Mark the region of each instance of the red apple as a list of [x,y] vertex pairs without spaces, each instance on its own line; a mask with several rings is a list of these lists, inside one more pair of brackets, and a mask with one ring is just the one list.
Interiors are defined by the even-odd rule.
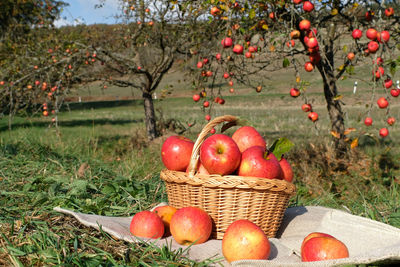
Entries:
[[388,129],[386,128],[381,128],[379,132],[379,134],[382,138],[386,137],[389,133]]
[[261,135],[254,127],[248,126],[243,126],[238,129],[233,133],[232,138],[235,141],[239,148],[240,152],[242,152],[249,148],[253,146],[260,146],[265,148],[266,147],[266,143],[264,139]]
[[227,79],[230,77],[229,74],[230,73],[225,72],[223,75],[224,78]]
[[254,53],[257,52],[257,47],[255,46],[250,46],[248,49],[250,53]]
[[385,9],[385,15],[388,17],[393,16],[394,12],[394,11],[393,7],[389,7]]
[[150,211],[142,211],[135,214],[132,219],[130,225],[130,231],[134,236],[146,238],[151,238],[156,239],[162,237],[164,233],[164,226],[163,222],[159,216],[155,213]]
[[224,48],[228,48],[232,46],[233,44],[233,40],[229,37],[224,38],[221,42],[221,43]]
[[43,114],[43,116],[47,117],[49,114],[47,110],[44,110],[42,114]]
[[384,31],[380,32],[380,35],[381,41],[385,42],[385,43],[389,41],[390,37],[390,33],[387,31]]
[[371,40],[373,41],[377,39],[377,37],[378,33],[376,29],[372,28],[369,28],[366,32],[366,37]]
[[367,21],[371,21],[374,15],[374,12],[368,11],[365,13],[365,18]]
[[218,100],[218,104],[223,105],[224,105],[225,101],[225,100],[221,98]]
[[240,219],[242,220],[237,220],[230,224],[225,233],[222,240],[222,252],[225,258],[229,262],[246,259],[263,260],[267,260],[270,254],[270,244],[267,236],[257,225],[250,221],[245,219]]
[[302,109],[304,112],[308,112],[312,110],[312,108],[311,104],[305,103],[307,104],[303,104],[302,107]]
[[362,36],[362,31],[359,29],[355,29],[354,31],[353,29],[352,36],[354,39],[360,39]]
[[309,21],[305,19],[301,21],[300,21],[299,25],[299,29],[304,31],[308,31],[310,29],[311,25],[310,21]]
[[193,99],[196,103],[197,102],[200,100],[200,95],[199,94],[195,94],[194,96],[193,94]]
[[213,71],[208,70],[207,72],[206,70],[206,75],[207,77],[211,77],[213,73],[211,72]]
[[176,242],[182,245],[186,245],[199,244],[203,243],[208,240],[211,234],[212,228],[212,221],[209,215],[203,210],[197,207],[184,207],[175,212],[175,213],[172,217],[170,224],[170,230],[172,235]]
[[319,53],[317,52],[318,53],[313,53],[309,55],[310,62],[313,64],[317,64],[321,59],[321,57]]
[[295,45],[295,41],[294,40],[290,40],[286,43],[287,47],[294,47]]
[[197,68],[203,68],[203,62],[201,61],[200,60],[197,64]]
[[355,54],[353,52],[349,52],[347,55],[348,60],[352,61],[355,57]]
[[384,82],[384,87],[388,89],[391,87],[392,87],[393,83],[393,81],[389,78],[387,78]]
[[231,79],[228,83],[229,86],[233,86],[233,81]]
[[204,58],[203,60],[203,64],[208,64],[209,60],[208,58]]
[[247,51],[245,54],[245,57],[247,58],[251,58],[254,56],[251,54],[252,53]]
[[204,101],[203,104],[204,107],[209,107],[210,104],[209,101]]
[[318,120],[318,114],[315,112],[311,112],[308,114],[308,118],[312,121],[314,122]]
[[373,122],[373,119],[370,117],[366,117],[364,121],[364,124],[367,126],[371,126]]
[[384,62],[382,58],[381,57],[377,57],[376,62],[377,65],[379,66],[383,64]]
[[238,146],[234,140],[230,137],[226,135],[222,134],[216,134],[207,138],[203,143],[200,148],[200,160],[201,162],[210,174],[218,174],[223,175],[232,174],[236,170],[240,163],[241,158],[241,154]]
[[375,76],[377,80],[381,78],[382,75],[383,77],[384,73],[384,68],[382,67],[378,67],[378,70],[376,70],[375,75]]
[[303,0],[293,0],[293,3],[296,4],[300,4]]
[[377,106],[378,104],[379,108],[383,109],[388,107],[389,104],[385,97],[380,97],[377,101]]
[[282,170],[283,175],[282,176],[283,180],[287,180],[285,181],[292,182],[293,180],[293,172],[292,168],[290,164],[286,159],[287,158],[282,157],[280,161],[279,162],[280,166]]
[[185,171],[189,164],[194,144],[194,142],[187,138],[182,136],[171,136],[166,139],[162,146],[161,153],[162,160],[166,168],[170,170],[181,171]]
[[[208,171],[205,168],[201,163],[202,162],[198,161],[197,166],[195,170],[196,174],[200,174],[209,175]],[[186,168],[186,173],[189,173],[189,165],[187,169]],[[211,131],[209,132],[213,134]]]
[[215,7],[212,7],[210,11],[211,15],[215,16],[219,15],[221,11],[220,10],[219,8],[214,6]]
[[318,46],[318,43],[317,38],[313,37],[311,37],[306,44],[309,48],[314,48]]
[[238,44],[234,45],[234,46],[232,50],[235,54],[243,54],[243,46],[239,44]]
[[301,247],[301,251],[303,251],[304,244],[309,240],[312,238],[317,237],[329,237],[334,238],[333,236],[325,233],[319,232],[313,232],[309,234],[303,239],[303,241]]
[[298,97],[300,94],[300,90],[296,88],[291,88],[290,91],[290,95],[293,97]]
[[264,178],[273,179],[280,179],[283,177],[282,170],[276,157],[270,152],[266,152],[265,148],[260,146],[254,146],[245,150],[242,154],[242,159],[239,166],[238,175],[241,176],[248,176]]
[[336,238],[323,236],[318,236],[320,237],[315,237],[310,239],[304,244],[303,249],[301,254],[303,262],[318,261],[324,260],[345,258],[349,257],[349,253],[347,248],[345,244]]
[[390,117],[387,119],[387,123],[391,126],[395,123],[396,119],[394,117]]
[[206,115],[205,116],[205,120],[210,121],[211,120],[211,116],[208,114]]
[[304,66],[305,70],[308,72],[309,72],[313,71],[314,67],[312,63],[310,62],[306,62]]
[[221,54],[219,53],[217,53],[216,56],[215,56],[217,60],[220,60],[221,58]]
[[303,10],[307,12],[310,12],[314,10],[314,4],[313,4],[309,1],[304,1],[303,4]]
[[164,236],[169,236],[170,234],[170,224],[172,217],[177,210],[177,209],[171,206],[167,205],[163,206],[160,206],[156,208],[155,208],[153,212],[159,216],[163,222],[165,231],[164,232]]
[[290,34],[290,38],[293,39],[298,39],[300,36],[300,31],[296,30],[293,30]]
[[390,92],[393,97],[398,97],[400,94],[400,89],[398,89],[393,88]]
[[374,41],[370,41],[368,44],[368,49],[370,53],[374,53],[379,49],[379,45],[378,43]]

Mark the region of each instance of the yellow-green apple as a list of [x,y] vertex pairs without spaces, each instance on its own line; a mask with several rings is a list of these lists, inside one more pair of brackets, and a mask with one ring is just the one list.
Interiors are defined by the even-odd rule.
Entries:
[[303,262],[318,261],[324,260],[345,258],[349,257],[349,254],[347,246],[339,240],[333,237],[320,236],[318,237],[314,237],[310,239],[303,245],[301,253],[302,260]]
[[203,143],[200,148],[200,160],[203,165],[210,174],[218,174],[223,175],[232,174],[236,170],[240,163],[241,157],[241,153],[238,146],[234,140],[230,137],[226,135],[222,134],[216,134],[207,138]]
[[132,219],[130,225],[130,232],[134,235],[138,237],[149,238],[157,239],[162,237],[164,233],[164,225],[161,219],[155,212],[147,211],[142,211],[135,214]]
[[362,36],[362,31],[359,29],[355,29],[354,31],[353,29],[352,36],[354,39],[360,39]]
[[181,136],[171,136],[165,140],[162,146],[161,153],[162,161],[167,169],[171,170],[180,171],[185,171],[189,164],[194,144],[194,142],[188,138]]
[[250,221],[245,219],[241,219],[233,222],[234,223],[230,224],[225,233],[222,240],[222,251],[225,258],[228,262],[247,259],[264,260],[268,259],[270,252],[270,243],[267,236],[265,234],[257,225]]
[[242,154],[242,159],[238,171],[238,176],[248,176],[264,178],[273,179],[282,179],[283,175],[279,162],[276,158],[273,153],[266,151],[265,147],[258,146],[254,146],[245,150]]
[[301,251],[303,251],[304,244],[309,240],[312,238],[317,237],[329,237],[334,238],[333,236],[325,233],[319,232],[313,232],[309,234],[303,239],[303,241],[301,247]]
[[291,166],[289,162],[282,156],[281,160],[279,162],[280,166],[282,170],[282,176],[283,180],[285,180],[289,182],[292,182],[293,180],[293,171]]
[[257,146],[266,147],[266,142],[259,132],[253,127],[249,126],[243,126],[238,129],[233,133],[232,138],[235,141],[239,148],[240,152],[244,151],[248,148],[253,146]]
[[371,126],[373,122],[373,119],[370,117],[366,117],[364,121],[364,124],[367,126]]
[[160,206],[154,209],[153,212],[157,214],[161,219],[164,225],[164,230],[165,228],[164,235],[165,236],[169,236],[170,234],[170,224],[172,217],[175,213],[177,210],[177,209],[171,206],[167,205],[163,206]]
[[310,21],[305,19],[301,20],[303,21],[300,21],[299,25],[299,29],[304,31],[308,31],[310,29],[311,25]]
[[382,109],[387,107],[389,104],[385,97],[380,97],[377,101],[377,105],[380,106],[378,107]]
[[379,132],[379,135],[382,137],[386,137],[389,133],[388,129],[386,128],[381,128]]
[[203,243],[208,240],[211,234],[212,228],[212,221],[210,216],[203,210],[197,207],[184,207],[175,212],[175,213],[172,217],[170,224],[170,230],[172,235],[176,242],[182,245],[186,245],[199,244]]

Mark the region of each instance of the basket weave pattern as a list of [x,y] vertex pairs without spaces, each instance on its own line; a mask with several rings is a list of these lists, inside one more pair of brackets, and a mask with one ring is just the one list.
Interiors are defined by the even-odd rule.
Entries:
[[218,117],[208,123],[203,129],[195,143],[189,167],[189,173],[167,170],[162,170],[160,177],[165,181],[169,204],[178,209],[184,207],[193,206],[201,208],[207,212],[213,220],[214,226],[211,238],[222,239],[225,232],[229,225],[236,220],[241,219],[247,219],[258,225],[266,234],[269,237],[274,237],[279,227],[288,204],[289,199],[295,192],[295,187],[293,184],[283,180],[252,177],[246,177],[231,175],[224,176],[216,175],[205,175],[195,174],[195,166],[197,166],[199,155],[199,148],[211,129],[218,124],[224,122],[232,122],[238,119],[236,117],[227,115],[227,116]]

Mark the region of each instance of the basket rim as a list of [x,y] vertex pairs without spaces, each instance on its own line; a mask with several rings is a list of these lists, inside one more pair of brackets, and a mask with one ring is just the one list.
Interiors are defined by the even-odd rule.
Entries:
[[295,194],[296,190],[296,186],[292,183],[285,180],[264,178],[247,176],[229,175],[222,176],[217,174],[213,174],[209,175],[201,174],[190,175],[189,173],[165,169],[160,172],[160,178],[166,182],[181,184],[188,184],[194,186],[201,186],[211,188],[237,189],[258,190],[268,190],[276,192],[282,192],[291,196]]

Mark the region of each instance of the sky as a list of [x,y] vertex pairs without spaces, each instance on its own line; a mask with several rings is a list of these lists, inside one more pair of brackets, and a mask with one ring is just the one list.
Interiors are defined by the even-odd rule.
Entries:
[[106,23],[111,24],[115,22],[115,18],[111,17],[118,13],[118,0],[104,0],[104,7],[95,9],[95,5],[101,3],[101,0],[62,0],[69,4],[69,6],[65,7],[62,12],[60,19],[55,22],[55,25],[59,27],[66,25],[75,25],[81,23],[87,24]]

